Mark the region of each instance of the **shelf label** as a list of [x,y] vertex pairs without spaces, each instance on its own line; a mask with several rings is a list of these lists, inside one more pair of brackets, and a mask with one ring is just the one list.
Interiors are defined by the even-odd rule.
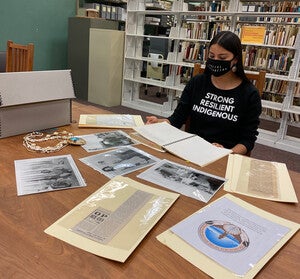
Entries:
[[265,26],[244,26],[242,27],[241,36],[241,42],[244,44],[263,44],[265,36],[266,28]]

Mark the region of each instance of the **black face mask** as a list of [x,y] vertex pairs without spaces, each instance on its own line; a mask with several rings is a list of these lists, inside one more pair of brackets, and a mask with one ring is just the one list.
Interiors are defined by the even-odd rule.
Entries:
[[226,60],[216,60],[209,58],[208,58],[206,63],[206,67],[212,75],[218,77],[223,75],[227,73],[231,70],[232,66],[231,67],[231,62],[234,58],[231,60],[230,61]]

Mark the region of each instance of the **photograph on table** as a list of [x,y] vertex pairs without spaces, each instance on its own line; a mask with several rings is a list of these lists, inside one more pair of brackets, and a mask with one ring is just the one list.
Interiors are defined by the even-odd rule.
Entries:
[[62,156],[55,156],[51,157],[17,160],[15,162],[15,169],[17,185],[17,191],[18,195],[24,195],[58,190],[67,189],[78,187],[87,186],[77,167],[71,155],[64,155]]
[[135,143],[129,136],[128,134],[120,130],[115,131],[103,132],[91,134],[83,135],[79,137],[83,138],[86,142],[82,147],[88,152],[94,152],[117,147],[131,145]]
[[118,175],[123,175],[145,167],[154,164],[160,160],[160,159],[152,155],[137,148],[130,146],[125,146],[117,149],[94,155],[82,158],[79,160],[87,165],[98,171],[107,177],[112,178]]
[[207,203],[222,186],[226,182],[225,178],[215,176],[205,172],[202,172],[193,168],[189,167],[166,160],[162,160],[150,168],[146,170],[137,176],[138,177],[161,186],[177,192],[186,196],[194,198]]

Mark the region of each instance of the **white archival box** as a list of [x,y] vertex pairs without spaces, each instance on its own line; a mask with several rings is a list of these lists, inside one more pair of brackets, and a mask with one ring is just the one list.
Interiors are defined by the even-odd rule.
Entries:
[[40,71],[18,72],[0,73],[0,138],[3,138],[24,133],[52,128],[60,126],[69,125],[72,120],[72,98],[75,98],[71,74],[71,70],[55,70],[53,71]]

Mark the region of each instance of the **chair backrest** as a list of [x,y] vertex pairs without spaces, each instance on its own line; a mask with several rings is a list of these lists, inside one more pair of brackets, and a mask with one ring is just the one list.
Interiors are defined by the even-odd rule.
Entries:
[[13,72],[28,71],[32,71],[33,69],[34,47],[34,46],[31,42],[27,45],[22,45],[14,43],[10,40],[7,43],[6,68],[6,72]]
[[261,70],[257,73],[246,73],[247,78],[251,81],[254,81],[254,84],[258,90],[261,97],[262,97],[264,87],[265,83],[266,75],[266,71],[262,70]]
[[201,64],[199,63],[195,63],[194,66],[193,72],[193,76],[196,76],[197,74],[201,74],[203,73],[205,69],[201,67]]

